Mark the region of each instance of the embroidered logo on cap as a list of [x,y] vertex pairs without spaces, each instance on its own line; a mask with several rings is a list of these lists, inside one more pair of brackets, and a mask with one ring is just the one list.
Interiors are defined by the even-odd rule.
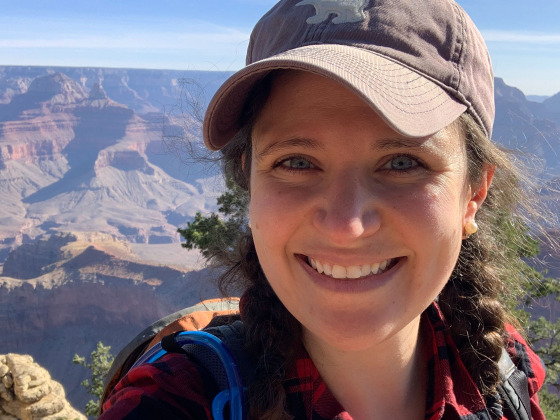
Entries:
[[304,0],[296,4],[296,6],[309,5],[313,5],[316,11],[316,15],[311,17],[305,21],[309,24],[318,24],[327,21],[330,14],[334,14],[338,15],[331,21],[335,24],[350,23],[359,22],[365,20],[364,9],[369,0]]

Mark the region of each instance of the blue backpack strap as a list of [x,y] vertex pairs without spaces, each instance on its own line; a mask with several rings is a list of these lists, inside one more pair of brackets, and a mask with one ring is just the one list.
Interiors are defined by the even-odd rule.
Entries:
[[196,363],[206,369],[220,390],[212,402],[212,409],[214,420],[220,420],[225,419],[225,413],[229,411],[229,420],[245,420],[244,385],[250,383],[254,376],[254,370],[247,354],[243,348],[243,325],[240,320],[233,323],[209,328],[204,331],[182,331],[167,336],[159,343],[153,347],[136,362],[133,367],[146,363],[152,363],[167,353],[182,353],[186,355]]
[[501,383],[497,388],[503,403],[504,413],[509,418],[516,420],[531,420],[531,415],[530,398],[528,390],[528,381],[524,371],[517,369],[506,350],[502,348],[502,355],[498,363],[500,368]]
[[244,347],[244,326],[242,321],[238,320],[236,322],[218,326],[206,328],[203,330],[218,337],[228,348],[232,353],[236,361],[244,386],[246,387],[254,381],[256,373],[255,364]]

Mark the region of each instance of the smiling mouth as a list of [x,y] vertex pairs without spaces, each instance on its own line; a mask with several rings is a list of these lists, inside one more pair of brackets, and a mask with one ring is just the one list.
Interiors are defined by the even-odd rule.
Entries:
[[398,262],[400,258],[394,258],[386,260],[380,263],[347,266],[347,267],[335,264],[330,264],[325,262],[321,262],[310,257],[307,257],[307,263],[320,274],[324,274],[337,279],[357,279],[371,275],[380,274],[390,269]]

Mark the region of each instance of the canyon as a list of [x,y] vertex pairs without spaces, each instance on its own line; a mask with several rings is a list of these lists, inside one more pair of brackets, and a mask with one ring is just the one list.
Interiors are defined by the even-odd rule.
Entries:
[[[89,398],[80,383],[88,374],[85,368],[71,364],[74,354],[88,356],[99,341],[111,347],[114,354],[148,324],[163,316],[217,294],[198,252],[181,249],[177,228],[186,224],[198,211],[208,212],[216,209],[215,199],[224,187],[216,165],[207,164],[198,136],[200,122],[192,103],[203,91],[212,93],[226,75],[209,73],[198,78],[198,73],[97,69],[59,69],[26,67],[0,67],[0,292],[0,354],[14,353],[29,354],[63,386],[73,406],[82,409]],[[189,112],[179,101],[190,104]]]
[[75,407],[82,408],[89,398],[79,383],[89,374],[85,368],[73,365],[71,361],[74,354],[87,357],[100,341],[112,347],[113,355],[146,326],[164,316],[208,298],[218,296],[212,280],[216,275],[208,269],[194,270],[188,267],[149,263],[137,257],[127,242],[108,234],[94,233],[52,234],[29,244],[22,245],[10,253],[4,264],[0,285],[0,354],[15,353],[32,355],[36,362],[48,370],[53,378],[64,385],[68,399]]
[[[216,169],[193,160],[192,156],[202,149],[201,143],[184,141],[188,134],[187,130],[197,130],[200,122],[182,112],[180,122],[172,114],[163,112],[163,105],[156,117],[153,112],[154,105],[149,106],[134,95],[128,106],[110,99],[98,80],[87,92],[79,83],[60,71],[30,80],[26,92],[11,94],[10,102],[0,105],[0,201],[0,260],[5,258],[10,249],[44,234],[62,231],[97,231],[119,235],[134,243],[162,244],[178,242],[177,226],[186,223],[198,211],[210,211],[221,186]],[[23,86],[25,78],[9,85]],[[189,165],[184,164],[184,159],[190,159]],[[168,153],[173,147],[177,154]],[[140,116],[139,111],[150,111]]]
[[[149,323],[182,308],[219,295],[213,282],[218,274],[206,266],[198,252],[182,249],[177,229],[193,219],[195,213],[216,211],[216,199],[225,187],[217,164],[205,150],[200,139],[201,119],[206,103],[229,73],[123,69],[0,66],[0,336],[0,354],[16,353],[29,354],[64,386],[70,405],[81,410],[89,398],[79,383],[88,375],[84,368],[71,364],[74,353],[87,357],[100,341],[112,347],[113,355]],[[521,91],[496,78],[497,115],[493,138],[504,146],[519,150],[520,161],[526,161],[541,187],[540,198],[550,215],[547,227],[551,235],[558,237],[560,206],[560,93],[539,102],[529,101]],[[560,278],[560,256],[555,249],[542,250],[549,274]]]

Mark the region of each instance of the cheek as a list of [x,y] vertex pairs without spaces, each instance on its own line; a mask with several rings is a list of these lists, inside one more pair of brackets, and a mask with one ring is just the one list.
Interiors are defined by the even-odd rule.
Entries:
[[437,278],[447,278],[454,266],[460,249],[462,238],[462,203],[458,196],[452,188],[444,188],[440,186],[432,185],[411,194],[397,206],[393,206],[392,215],[400,215],[401,219],[393,221],[392,225],[396,227],[403,241],[408,244],[415,256],[414,261],[416,268]]
[[293,282],[285,280],[291,278],[290,251],[292,242],[298,231],[298,215],[296,203],[289,199],[290,195],[272,187],[268,184],[262,184],[254,183],[253,185],[249,210],[253,240],[261,267],[272,288],[281,299],[294,295]]
[[464,214],[463,202],[457,188],[453,185],[432,185],[422,192],[421,196],[417,201],[417,209],[421,214],[416,216],[426,224],[426,228],[435,230],[434,234],[443,235],[453,235],[460,231]]
[[278,234],[274,232],[278,227],[279,224],[270,222],[277,219],[279,215],[278,210],[278,203],[280,200],[277,194],[271,193],[264,195],[259,188],[253,189],[249,206],[249,213],[252,227],[253,235],[258,234],[259,236],[266,235],[276,236]]
[[285,183],[266,180],[257,180],[252,183],[251,200],[249,206],[252,234],[260,264],[272,287],[281,296],[293,286],[282,279],[290,279],[292,274],[293,255],[309,232],[309,213],[311,198],[309,192],[306,194],[297,188],[291,188]]
[[305,208],[310,198],[304,189],[292,188],[279,182],[257,182],[252,184],[249,212],[253,229],[260,230],[267,230],[266,234],[279,235],[292,229],[301,222],[305,213]]
[[424,221],[426,224],[423,230],[423,236],[420,241],[430,244],[430,252],[428,257],[434,257],[431,262],[435,264],[432,270],[440,272],[445,277],[449,276],[456,262],[461,247],[462,237],[463,203],[455,189],[449,188],[436,188],[425,195],[426,200],[421,201],[420,205],[425,216]]
[[285,194],[271,188],[265,184],[253,183],[249,208],[249,212],[251,224],[251,228],[256,250],[264,270],[267,274],[268,261],[278,261],[289,238],[289,233],[292,229],[290,226],[293,212],[289,205],[284,198]]

